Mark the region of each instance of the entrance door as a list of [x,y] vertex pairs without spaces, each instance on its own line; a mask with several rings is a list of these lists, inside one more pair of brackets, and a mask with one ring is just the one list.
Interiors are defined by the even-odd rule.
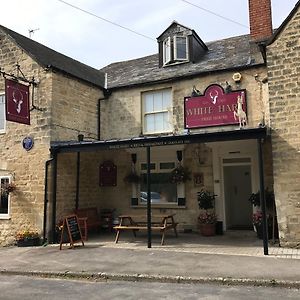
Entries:
[[252,190],[251,185],[251,165],[232,165],[230,166],[224,166],[224,185],[225,197],[226,219],[227,229],[252,229],[252,206],[248,199],[251,194]]

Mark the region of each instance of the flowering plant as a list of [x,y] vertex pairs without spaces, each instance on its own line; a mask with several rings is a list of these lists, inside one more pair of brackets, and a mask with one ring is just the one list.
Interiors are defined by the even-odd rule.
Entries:
[[1,183],[1,194],[7,195],[8,197],[9,193],[10,193],[16,190],[16,185],[14,183],[4,182],[6,183]]
[[176,184],[188,181],[189,180],[191,180],[190,173],[190,171],[182,166],[179,166],[172,170],[170,178],[170,182],[172,183],[176,183]]
[[38,238],[39,236],[38,231],[36,230],[31,230],[27,229],[25,230],[19,231],[16,235],[16,240],[20,240],[29,239]]
[[124,181],[128,183],[139,183],[141,181],[141,177],[135,172],[137,171],[131,171],[131,172],[127,174],[124,178]]
[[256,225],[261,225],[262,223],[263,216],[261,211],[256,211],[258,212],[253,213],[252,220],[253,224]]
[[198,217],[199,224],[215,224],[217,221],[217,215],[213,212],[209,212],[205,211],[207,212],[201,213],[200,214]]

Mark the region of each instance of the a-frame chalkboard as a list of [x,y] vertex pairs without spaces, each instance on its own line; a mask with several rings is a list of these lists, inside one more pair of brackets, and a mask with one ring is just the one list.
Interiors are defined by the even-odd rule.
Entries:
[[84,244],[80,228],[78,222],[78,217],[75,215],[71,215],[64,218],[62,231],[61,234],[60,247],[60,251],[62,248],[62,244],[65,243],[70,243],[70,245],[73,249],[75,243],[81,242],[84,247]]

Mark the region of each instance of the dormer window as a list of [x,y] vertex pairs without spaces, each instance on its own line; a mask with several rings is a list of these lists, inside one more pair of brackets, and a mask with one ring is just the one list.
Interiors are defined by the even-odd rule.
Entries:
[[173,37],[167,37],[163,42],[163,65],[173,64],[179,62],[183,62],[188,60],[188,39],[187,37],[179,36],[175,36]]
[[204,54],[208,49],[204,42],[200,38],[195,31],[189,28],[179,24],[175,21],[157,38],[159,50],[159,67],[167,67],[190,62],[193,63],[198,62],[202,58]]

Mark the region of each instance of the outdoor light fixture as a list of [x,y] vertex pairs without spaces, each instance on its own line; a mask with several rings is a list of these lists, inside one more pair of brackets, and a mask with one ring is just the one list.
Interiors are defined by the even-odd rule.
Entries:
[[133,164],[136,164],[137,158],[137,154],[136,153],[132,153],[131,155],[131,159]]
[[177,159],[180,163],[182,160],[182,151],[176,151]]

